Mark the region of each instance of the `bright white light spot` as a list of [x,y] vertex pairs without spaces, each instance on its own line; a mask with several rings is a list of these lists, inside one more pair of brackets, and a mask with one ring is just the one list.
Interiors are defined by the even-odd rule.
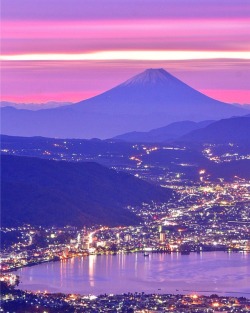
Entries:
[[29,54],[7,55],[1,55],[0,60],[5,61],[63,61],[74,61],[109,60],[150,60],[154,61],[175,60],[214,59],[250,59],[250,53],[242,51],[167,51],[169,50],[161,51],[153,51],[145,50],[141,51],[134,50],[130,51],[102,51],[90,53],[86,53],[64,54],[62,53],[58,54],[54,53],[42,54]]

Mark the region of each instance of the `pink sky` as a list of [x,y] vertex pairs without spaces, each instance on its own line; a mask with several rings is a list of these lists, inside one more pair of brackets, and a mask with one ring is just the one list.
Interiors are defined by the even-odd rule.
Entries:
[[[75,102],[102,92],[118,84],[146,68],[162,67],[191,86],[212,97],[227,102],[250,103],[249,83],[250,79],[249,24],[248,13],[250,9],[250,2],[246,0],[225,1],[205,0],[151,0],[108,0],[104,2],[100,0],[37,0],[9,1],[2,2],[1,55],[2,53],[1,99],[7,101],[23,102],[70,101]],[[134,50],[143,60],[133,57]],[[158,52],[162,53],[158,59]]]

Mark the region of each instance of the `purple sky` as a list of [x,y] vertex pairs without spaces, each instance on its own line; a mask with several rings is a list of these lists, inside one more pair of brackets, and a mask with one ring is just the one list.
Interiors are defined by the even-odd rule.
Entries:
[[1,100],[21,102],[40,102],[52,100],[63,101],[78,101],[107,90],[146,68],[162,67],[193,87],[213,97],[227,102],[250,103],[249,83],[250,79],[250,27],[249,22],[250,0],[233,0],[118,0],[2,0],[1,5],[2,14],[1,41],[2,66],[1,89]]

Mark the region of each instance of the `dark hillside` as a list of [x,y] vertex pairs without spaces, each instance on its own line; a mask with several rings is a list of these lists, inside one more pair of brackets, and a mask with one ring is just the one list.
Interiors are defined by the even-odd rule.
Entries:
[[150,184],[125,173],[118,173],[95,163],[78,163],[46,160],[37,158],[20,157],[1,155],[2,166],[2,195],[1,199],[2,215],[2,225],[7,225],[12,226],[22,223],[27,223],[39,225],[89,225],[93,224],[116,225],[125,225],[134,224],[139,222],[138,218],[123,207],[130,204],[134,205],[153,200],[156,201],[167,201],[173,192]]

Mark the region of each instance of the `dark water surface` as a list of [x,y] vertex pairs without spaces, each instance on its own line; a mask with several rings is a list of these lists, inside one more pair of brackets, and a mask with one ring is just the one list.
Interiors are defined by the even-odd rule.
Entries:
[[98,256],[92,255],[88,257],[78,257],[59,262],[47,263],[21,269],[16,272],[20,276],[21,280],[20,288],[24,290],[58,292],[68,293],[91,294],[96,295],[106,293],[120,294],[125,292],[166,293],[185,293],[196,292],[204,294],[216,293],[219,295],[229,295],[250,297],[250,254],[242,253],[207,252],[199,254],[193,253],[189,255],[181,255],[176,253],[170,254],[150,254],[149,257],[144,257],[142,253],[132,254],[106,255]]

